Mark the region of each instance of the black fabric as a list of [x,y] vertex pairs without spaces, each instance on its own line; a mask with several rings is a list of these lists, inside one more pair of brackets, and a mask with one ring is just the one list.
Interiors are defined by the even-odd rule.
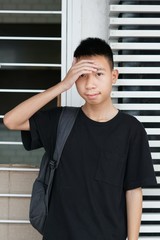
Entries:
[[[121,111],[111,120],[107,122],[96,122],[90,119],[80,110],[79,114],[67,141],[64,148],[59,166],[55,175],[50,202],[49,214],[46,224],[44,238],[50,240],[125,240],[127,235],[126,218],[126,207],[125,194],[126,190],[133,189],[139,187],[155,185],[156,181],[149,149],[147,135],[141,123],[133,117],[123,113]],[[56,121],[58,121],[59,110],[55,109],[47,113],[41,113],[31,118],[31,133],[27,138],[26,134],[22,133],[23,142],[27,143],[27,149],[35,148],[43,145],[46,149],[50,150],[54,144],[55,138]]]
[[50,155],[53,154],[56,141],[56,136],[57,132],[58,122],[62,108],[53,108],[55,109],[44,111],[40,111],[35,114],[30,120],[30,125],[31,131],[22,131],[21,133],[23,144],[26,150],[31,150],[39,148],[44,147],[45,151]]

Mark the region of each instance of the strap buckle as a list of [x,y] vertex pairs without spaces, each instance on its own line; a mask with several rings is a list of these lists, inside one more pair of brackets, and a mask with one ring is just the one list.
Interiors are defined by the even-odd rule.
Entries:
[[56,169],[57,167],[57,161],[53,159],[54,160],[50,160],[50,164],[49,162],[51,169]]

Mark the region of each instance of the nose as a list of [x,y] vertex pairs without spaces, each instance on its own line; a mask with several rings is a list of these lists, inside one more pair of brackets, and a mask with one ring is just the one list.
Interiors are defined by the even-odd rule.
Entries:
[[86,78],[86,86],[85,86],[87,90],[94,89],[96,87],[94,78],[93,74],[88,74]]

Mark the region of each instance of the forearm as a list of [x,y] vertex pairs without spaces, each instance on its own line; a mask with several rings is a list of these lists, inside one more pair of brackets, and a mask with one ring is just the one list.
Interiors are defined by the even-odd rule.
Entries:
[[137,189],[130,190],[126,192],[126,196],[127,214],[127,220],[128,236],[128,240],[138,240],[140,226],[141,222],[142,208],[142,190],[141,188],[137,188]]
[[61,81],[60,83],[50,88],[45,91],[34,96],[28,99],[17,106],[7,113],[5,114],[4,119],[4,123],[9,129],[20,130],[28,130],[29,126],[27,127],[23,127],[24,123],[29,120],[30,117],[36,112],[60,94],[66,90],[64,85]]
[[13,109],[7,113],[5,115],[3,120],[5,125],[10,129],[17,130],[28,130],[30,129],[29,122],[30,117],[49,102],[63,92],[66,91],[71,88],[78,78],[83,74],[87,74],[93,72],[91,71],[96,72],[98,66],[91,60],[82,60],[78,62],[77,63],[74,59],[72,66],[65,77],[63,81],[45,91],[34,96],[23,102]]

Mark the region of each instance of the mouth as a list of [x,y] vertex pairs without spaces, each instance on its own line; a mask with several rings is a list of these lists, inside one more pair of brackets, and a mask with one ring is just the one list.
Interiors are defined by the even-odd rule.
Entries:
[[91,93],[85,94],[87,98],[92,99],[93,99],[100,95],[100,92],[95,92],[97,93]]

